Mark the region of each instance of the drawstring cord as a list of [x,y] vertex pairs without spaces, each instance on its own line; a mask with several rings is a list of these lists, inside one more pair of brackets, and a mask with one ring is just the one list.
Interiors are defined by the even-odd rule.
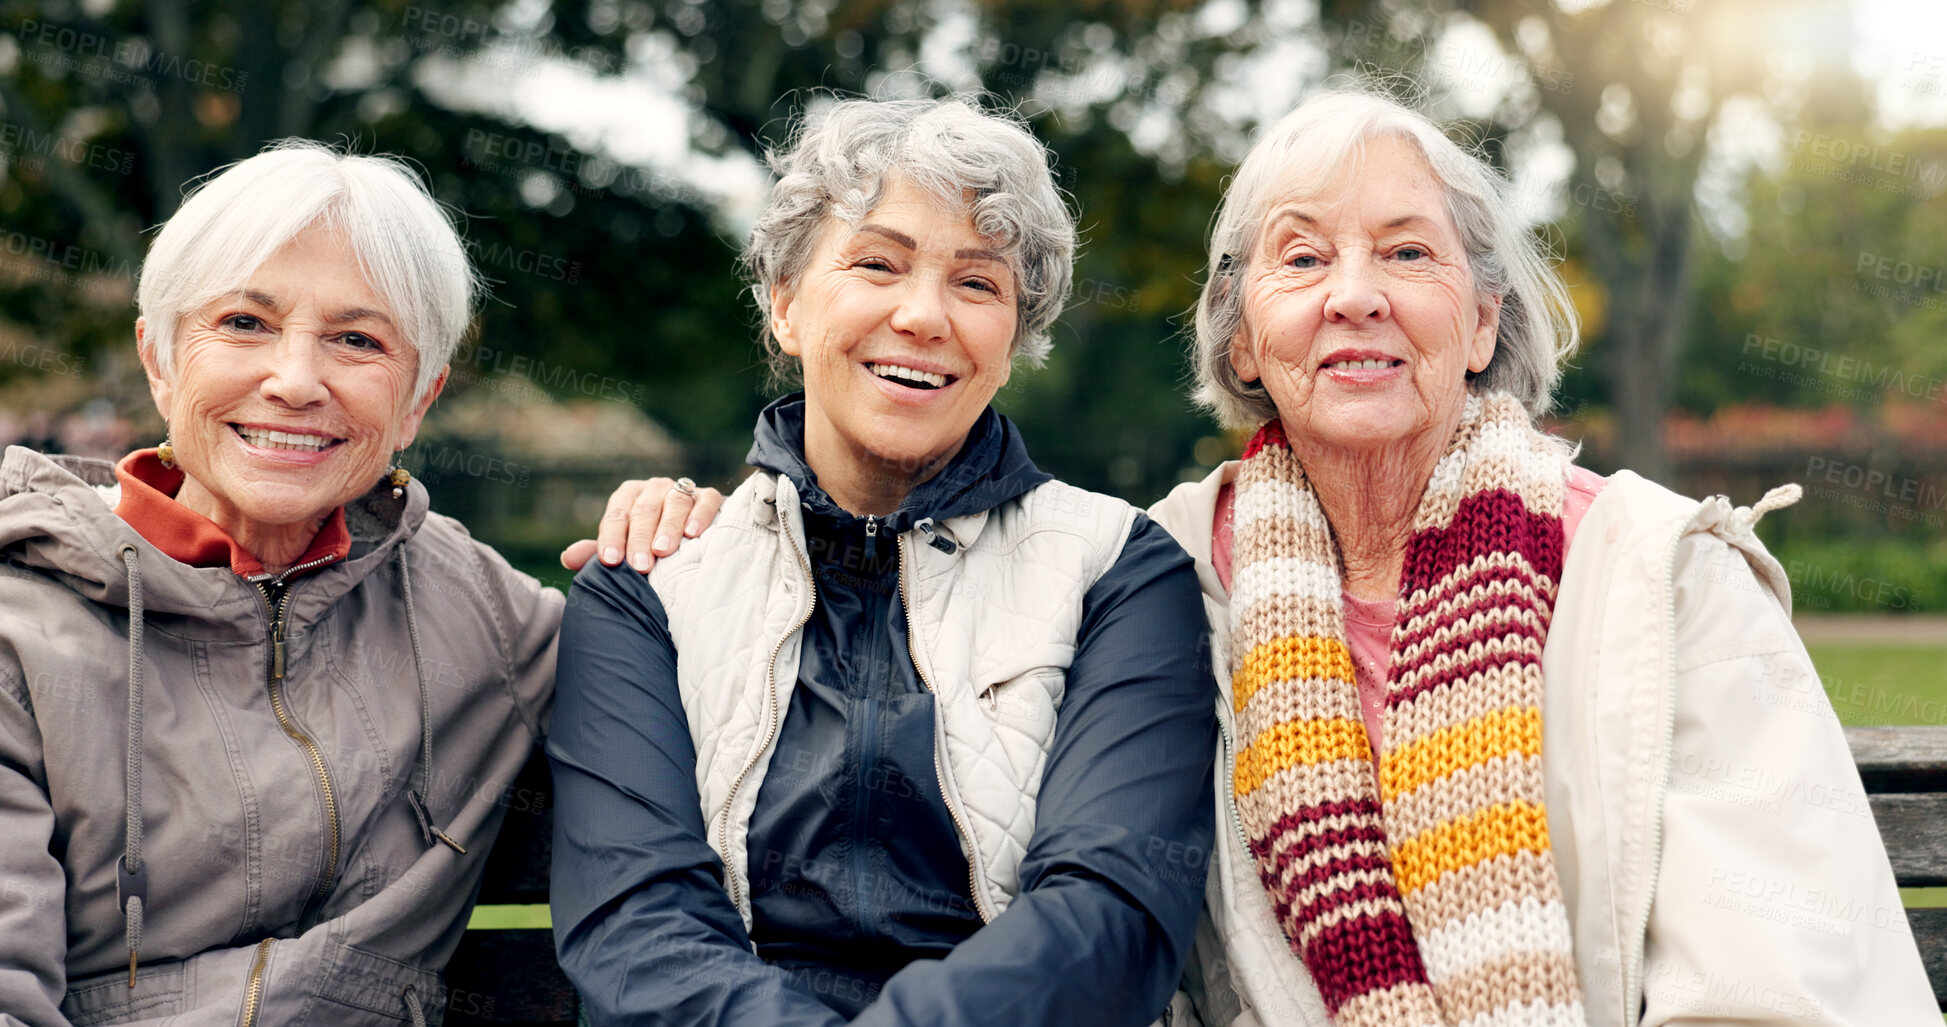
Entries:
[[427,1022],[415,986],[407,985],[402,994],[402,998],[407,1010],[411,1024],[415,1027],[427,1027]]
[[143,740],[143,639],[145,612],[138,550],[133,544],[123,544],[117,552],[125,567],[129,593],[128,696],[127,737],[125,745],[125,852],[117,868],[117,894],[125,916],[126,943],[129,954],[129,988],[134,988],[143,930],[147,880],[141,854],[143,831],[141,788]]
[[425,845],[430,848],[436,840],[447,845],[463,856],[467,849],[433,823],[426,797],[430,794],[430,781],[432,758],[432,725],[429,693],[427,687],[410,581],[406,545],[402,543],[396,551],[396,559],[421,707],[422,735],[418,789],[408,789],[407,798],[418,822]]

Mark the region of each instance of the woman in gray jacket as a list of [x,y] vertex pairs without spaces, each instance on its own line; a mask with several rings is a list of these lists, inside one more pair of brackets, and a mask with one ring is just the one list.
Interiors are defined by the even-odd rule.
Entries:
[[397,162],[291,142],[240,163],[203,184],[159,233],[141,273],[137,344],[170,440],[110,465],[8,448],[0,472],[0,1024],[392,1024],[438,1013],[441,968],[458,942],[490,842],[508,807],[508,790],[545,723],[562,599],[429,510],[426,490],[389,467],[444,384],[448,360],[469,320],[475,281],[455,232],[416,178]]

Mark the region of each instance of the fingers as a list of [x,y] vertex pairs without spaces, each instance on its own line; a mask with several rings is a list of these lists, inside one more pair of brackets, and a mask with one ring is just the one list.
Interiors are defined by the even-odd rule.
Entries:
[[676,482],[666,478],[655,478],[648,481],[631,510],[628,537],[629,562],[639,573],[649,573],[656,559],[674,552],[682,529],[694,505],[694,496],[676,488]]
[[622,482],[610,497],[599,526],[597,548],[604,565],[614,566],[622,561],[624,544],[628,541],[633,506],[649,482],[636,480]]
[[695,504],[683,532],[686,537],[694,538],[700,535],[715,519],[725,500],[724,495],[716,489],[707,487],[699,489],[695,497]]
[[597,541],[590,539],[582,539],[571,544],[562,551],[559,559],[563,567],[570,571],[579,571],[597,551]]

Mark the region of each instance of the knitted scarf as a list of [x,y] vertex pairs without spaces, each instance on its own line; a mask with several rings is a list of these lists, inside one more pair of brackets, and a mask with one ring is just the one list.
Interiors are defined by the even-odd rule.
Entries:
[[1277,420],[1264,425],[1247,446],[1236,488],[1231,672],[1239,740],[1233,786],[1242,825],[1282,931],[1310,971],[1338,1027],[1446,1025],[1577,1025],[1584,1023],[1567,918],[1547,832],[1541,758],[1542,652],[1562,564],[1566,452],[1538,430],[1515,399],[1496,394],[1467,399],[1463,421],[1425,488],[1408,541],[1376,780],[1343,622],[1341,569],[1330,526]]

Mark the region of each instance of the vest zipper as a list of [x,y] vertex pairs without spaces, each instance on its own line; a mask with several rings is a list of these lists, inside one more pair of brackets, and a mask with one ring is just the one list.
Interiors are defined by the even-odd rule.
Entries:
[[943,800],[968,855],[970,895],[984,923],[993,922],[996,914],[987,901],[980,885],[981,873],[979,854],[971,832],[967,827],[951,795],[943,752],[943,733],[940,727],[940,696],[919,660],[916,624],[910,604],[907,582],[907,568],[910,563],[906,536],[900,535],[897,539],[899,563],[898,572],[900,597],[908,628],[909,655],[922,682],[936,700],[936,739],[934,762]]
[[[1667,630],[1663,730],[1661,765],[1654,781],[1655,795],[1648,827],[1650,862],[1648,879],[1653,893],[1660,868],[1662,843],[1661,819],[1667,793],[1675,729],[1675,685],[1677,674],[1674,642],[1676,614],[1673,579],[1676,550],[1695,519],[1694,514],[1672,541],[1663,563],[1664,624]],[[1626,1025],[1639,1022],[1644,1000],[1639,995],[1635,1011],[1629,1008],[1631,994],[1640,990],[1646,931],[1651,915],[1653,900],[1645,904],[1633,931],[1625,936],[1629,944],[1622,982],[1623,1016],[1621,1022]],[[1742,559],[1742,551],[1732,546],[1734,556]]]
[[767,676],[770,719],[765,739],[752,753],[727,792],[719,817],[717,850],[724,863],[726,881],[733,904],[742,912],[743,906],[742,886],[731,858],[728,835],[732,808],[738,790],[766,751],[770,748],[779,733],[781,717],[778,702],[777,677],[777,660],[786,641],[809,621],[817,606],[817,593],[808,560],[796,544],[779,510],[779,529],[797,560],[803,575],[809,601],[802,616],[782,635],[773,647],[767,667]]
[[284,697],[284,683],[287,669],[286,620],[293,596],[290,587],[284,583],[290,574],[317,567],[336,558],[326,557],[291,567],[277,576],[264,575],[251,579],[264,599],[267,613],[271,616],[271,664],[267,687],[274,714],[280,726],[304,751],[321,788],[328,842],[325,866],[301,912],[297,927],[300,934],[309,929],[335,885],[340,862],[341,830],[334,787],[320,748],[315,741],[299,728],[290,714]]
[[[1256,869],[1248,837],[1243,827],[1236,803],[1235,782],[1236,751],[1230,727],[1226,722],[1225,711],[1220,709],[1218,719],[1220,736],[1224,746],[1226,774],[1224,785],[1225,801],[1228,818],[1241,845],[1240,854],[1246,859],[1252,861],[1252,870]],[[1272,914],[1267,904],[1250,903],[1270,932],[1267,937],[1284,937],[1284,930]],[[1287,943],[1282,948],[1287,952],[1292,951]],[[1223,705],[1224,701],[1220,695],[1219,704]]]
[[266,968],[268,952],[273,940],[268,937],[258,943],[255,959],[248,980],[240,1023],[240,1027],[255,1027],[261,1000],[263,975]]

